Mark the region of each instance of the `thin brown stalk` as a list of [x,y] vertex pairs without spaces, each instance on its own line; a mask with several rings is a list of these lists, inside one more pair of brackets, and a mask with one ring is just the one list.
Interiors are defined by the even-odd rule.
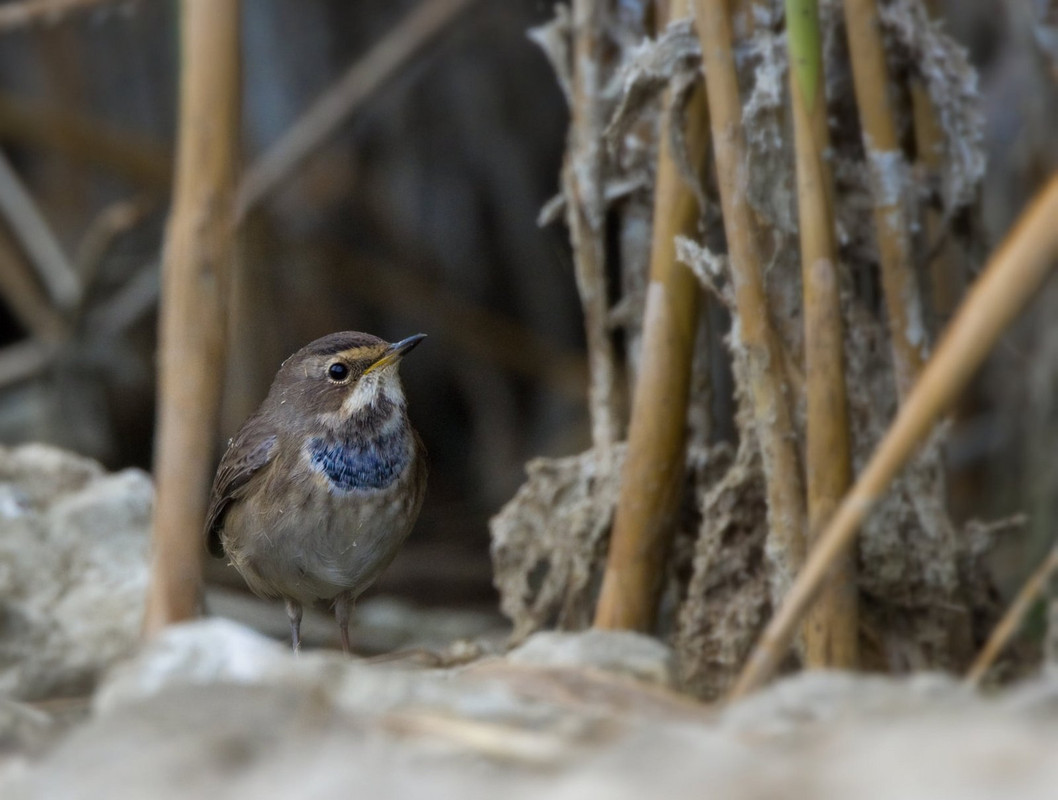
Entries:
[[[807,419],[806,424],[806,482],[810,545],[828,522],[851,481],[850,448],[843,350],[843,335],[833,208],[833,181],[826,154],[830,148],[817,0],[786,0],[786,12],[790,58],[790,87],[793,112],[804,302]],[[858,663],[858,625],[855,562],[850,553],[838,565],[805,622],[804,633],[804,660],[808,667],[853,668]]]
[[80,163],[102,168],[156,190],[169,188],[172,176],[172,157],[167,148],[149,139],[110,126],[97,120],[0,91],[0,140],[17,142],[24,146],[50,149]]
[[602,169],[603,160],[602,137],[605,124],[600,96],[604,53],[602,48],[606,17],[606,0],[574,0],[572,6],[574,34],[570,133],[562,180],[567,199],[566,217],[572,241],[575,277],[583,311],[589,366],[588,402],[594,447],[601,450],[609,449],[620,437],[614,348],[608,324],[609,301],[606,278],[605,205]]
[[867,465],[815,545],[800,575],[767,627],[744,668],[732,695],[737,698],[761,686],[774,672],[789,647],[804,616],[837,560],[846,555],[864,518],[898,472],[928,435],[931,428],[963,389],[1003,331],[1033,296],[1058,257],[1058,178],[1057,174],[1027,209],[971,289],[917,383]]
[[36,270],[53,304],[60,309],[70,309],[78,303],[81,295],[80,281],[52,230],[8,160],[0,153],[0,212],[7,221],[10,229]]
[[876,0],[845,0],[844,5],[855,92],[860,116],[865,151],[871,175],[875,225],[880,261],[880,271],[888,317],[898,398],[904,401],[920,373],[925,356],[926,334],[919,294],[912,265],[911,240],[906,208],[902,197],[907,181],[906,161],[901,150],[889,94],[889,81]]
[[288,177],[312,153],[333,136],[342,125],[387,83],[395,77],[432,41],[473,4],[476,0],[420,0],[417,6],[335,82],[311,106],[281,137],[248,167],[238,189],[236,204],[236,217],[240,220]]
[[[957,305],[962,289],[954,249],[946,233],[941,211],[930,204],[925,210],[924,223],[926,251],[930,256],[929,267],[931,298],[935,318],[942,325],[947,324]],[[915,140],[918,160],[931,176],[939,175],[942,167],[944,141],[938,121],[935,107],[922,81],[916,78],[910,84]]]
[[805,545],[805,503],[791,412],[783,386],[782,351],[771,323],[758,246],[759,237],[752,210],[747,201],[746,169],[747,159],[732,44],[731,19],[725,0],[695,0],[697,30],[701,41],[713,144],[738,317],[737,357],[744,361],[744,373],[767,485],[769,535],[777,566],[792,576],[803,561]]
[[0,295],[20,325],[40,343],[53,346],[64,340],[68,333],[68,323],[56,309],[40,286],[32,269],[21,251],[9,237],[6,230],[0,230]]
[[[697,198],[683,180],[670,150],[669,116],[661,124],[655,195],[651,269],[644,315],[640,367],[634,389],[627,450],[604,576],[594,623],[599,628],[649,630],[653,623],[680,499],[685,460],[688,397],[701,293],[693,273],[676,259],[675,236],[693,235],[700,212]],[[708,134],[704,93],[699,86],[688,101],[686,138],[694,164],[701,170],[707,151]]]
[[77,249],[74,260],[80,279],[85,286],[89,286],[93,283],[103,259],[120,237],[141,223],[157,207],[154,198],[147,196],[117,201],[104,208],[92,221],[83,235]]
[[965,683],[971,686],[978,685],[1009,641],[1018,630],[1035,600],[1042,594],[1051,576],[1058,571],[1058,546],[1054,546],[1042,563],[1030,576],[1018,592],[1008,609],[989,637],[985,645],[967,672]]
[[26,340],[0,349],[0,388],[5,388],[41,375],[54,363],[58,350],[56,346],[35,340]]
[[120,2],[125,5],[135,0],[21,0],[21,2],[8,2],[0,7],[0,34],[36,25],[53,25],[62,22],[68,15],[78,12],[86,12],[104,5],[116,5]]
[[202,527],[210,484],[224,373],[226,304],[234,251],[233,201],[238,150],[240,65],[238,0],[183,0],[181,26],[182,61],[177,166],[172,210],[163,255],[163,282],[160,327],[159,404],[154,470],[157,487],[150,586],[148,591],[145,633],[157,633],[164,625],[198,615],[201,590]]

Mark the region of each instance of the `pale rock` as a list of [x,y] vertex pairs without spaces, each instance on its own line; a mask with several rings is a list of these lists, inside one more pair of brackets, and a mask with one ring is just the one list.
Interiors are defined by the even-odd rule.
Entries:
[[[218,797],[251,800],[336,797],[409,798],[608,800],[659,797],[672,799],[794,797],[810,800],[987,800],[1045,800],[1058,784],[1058,681],[1044,677],[992,698],[971,692],[952,679],[929,675],[903,679],[819,672],[787,678],[738,703],[711,709],[675,701],[661,686],[614,680],[590,667],[572,684],[572,658],[556,662],[552,652],[568,652],[569,642],[537,644],[544,666],[493,659],[488,664],[454,669],[419,669],[360,661],[329,652],[293,653],[230,621],[210,620],[174,627],[110,673],[98,694],[94,716],[47,753],[0,774],[0,796],[17,800]],[[649,708],[633,698],[659,700]]]
[[109,710],[156,694],[173,685],[207,685],[221,683],[251,684],[263,682],[281,674],[289,661],[287,648],[235,622],[222,618],[212,618],[169,626],[135,656],[115,666],[92,698],[95,711],[105,713]]
[[546,631],[535,633],[508,654],[507,659],[513,663],[541,666],[562,667],[584,667],[597,669],[664,686],[673,686],[675,673],[674,657],[671,650],[655,638],[634,632],[589,629],[579,632]]
[[861,718],[915,711],[919,708],[928,707],[934,710],[964,706],[974,694],[951,677],[938,673],[920,673],[898,680],[880,675],[858,674],[843,671],[813,670],[776,683],[766,691],[752,694],[725,710],[724,725],[734,732],[743,732],[754,737],[800,735],[809,727],[824,727],[837,724],[849,717]]
[[0,762],[9,754],[20,754],[40,750],[54,732],[53,719],[46,713],[23,703],[0,697]]
[[109,474],[93,461],[42,444],[0,449],[0,694],[25,699],[87,693],[103,669],[131,652],[137,643],[146,592],[149,531],[153,494],[150,478],[138,469]]
[[538,721],[548,713],[543,707],[517,696],[503,679],[468,675],[458,670],[428,670],[401,663],[374,664],[330,650],[291,652],[288,648],[228,619],[212,618],[171,626],[132,658],[120,664],[108,674],[94,697],[94,710],[103,715],[120,712],[127,707],[175,689],[222,685],[268,687],[282,691],[310,691],[336,709],[374,717],[401,709],[429,707],[441,713],[520,722]]

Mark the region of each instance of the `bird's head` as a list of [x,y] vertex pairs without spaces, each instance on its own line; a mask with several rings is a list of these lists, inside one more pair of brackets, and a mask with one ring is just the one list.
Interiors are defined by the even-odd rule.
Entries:
[[271,410],[282,417],[314,426],[319,425],[340,430],[353,421],[376,418],[380,424],[396,413],[403,413],[405,397],[397,369],[402,358],[426,337],[418,333],[393,344],[372,335],[358,332],[339,332],[323,337],[309,344],[288,358],[279,371],[269,395]]

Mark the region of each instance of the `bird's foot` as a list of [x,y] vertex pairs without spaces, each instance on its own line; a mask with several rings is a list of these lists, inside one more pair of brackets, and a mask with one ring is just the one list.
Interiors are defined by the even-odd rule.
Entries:
[[299,655],[301,643],[300,632],[300,626],[302,618],[302,607],[299,602],[287,599],[286,602],[286,608],[290,624],[292,649],[295,655]]

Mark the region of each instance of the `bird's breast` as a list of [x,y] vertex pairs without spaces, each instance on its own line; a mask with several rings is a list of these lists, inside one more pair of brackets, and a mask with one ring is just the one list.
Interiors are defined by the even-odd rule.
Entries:
[[306,454],[311,467],[327,479],[333,490],[344,492],[367,491],[383,489],[395,483],[405,471],[412,457],[412,451],[406,431],[401,428],[369,438],[312,437],[307,444]]

